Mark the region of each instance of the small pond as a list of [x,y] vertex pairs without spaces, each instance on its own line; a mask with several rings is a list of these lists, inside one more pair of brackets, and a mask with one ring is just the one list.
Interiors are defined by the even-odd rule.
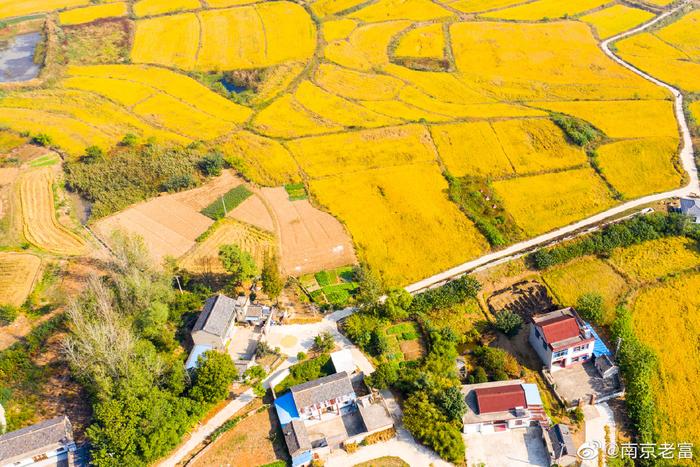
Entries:
[[10,39],[8,44],[4,44],[0,43],[0,83],[7,82],[20,82],[30,80],[37,77],[40,71],[40,66],[34,63],[34,56],[36,47],[41,39],[41,34],[38,32],[17,35]]

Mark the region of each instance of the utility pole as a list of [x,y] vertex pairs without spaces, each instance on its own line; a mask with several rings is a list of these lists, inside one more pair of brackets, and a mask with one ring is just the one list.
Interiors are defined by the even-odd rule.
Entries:
[[184,293],[180,283],[179,276],[176,275],[175,278],[178,288],[181,294],[183,294]]
[[221,199],[225,214],[225,217],[227,217],[227,208],[225,203],[225,199],[223,195],[222,194]]
[[617,340],[615,354],[615,358],[617,358],[618,353],[620,349],[622,341],[622,338],[620,337],[618,337]]

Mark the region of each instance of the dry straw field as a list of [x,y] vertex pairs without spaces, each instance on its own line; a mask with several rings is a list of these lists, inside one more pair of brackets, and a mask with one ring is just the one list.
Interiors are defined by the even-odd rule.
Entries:
[[[305,5],[284,1],[264,2],[233,0],[138,0],[89,5],[87,1],[29,1],[22,7],[0,0],[0,18],[33,12],[57,10],[59,23],[72,24],[120,14],[128,2],[129,65],[111,63],[70,65],[41,89],[8,90],[0,99],[0,124],[19,132],[32,132],[39,125],[69,157],[78,158],[88,146],[113,147],[127,132],[181,145],[201,140],[219,148],[224,156],[249,182],[268,187],[304,182],[311,197],[302,217],[280,191],[262,191],[256,202],[267,200],[267,214],[258,206],[246,212],[246,223],[275,228],[286,271],[308,270],[328,254],[332,261],[355,261],[349,233],[360,258],[382,272],[390,285],[410,282],[481,254],[490,248],[483,233],[447,195],[454,177],[472,177],[489,186],[497,208],[505,210],[525,235],[536,235],[583,218],[628,199],[681,186],[683,179],[677,159],[678,130],[669,93],[610,60],[598,47],[602,39],[634,27],[655,16],[651,10],[605,1],[425,0],[317,0]],[[617,43],[620,54],[652,73],[692,91],[697,59],[697,11],[655,29]],[[160,227],[144,228],[161,214],[155,212],[142,221],[128,220],[166,248],[160,254],[186,253],[210,222],[192,220],[192,232],[175,241],[162,238]],[[550,117],[553,111],[588,122],[601,133],[595,148],[581,148]],[[228,99],[201,74],[233,71],[257,80],[250,93]],[[314,204],[335,217],[322,218]],[[140,206],[113,217],[135,215]],[[329,234],[321,235],[324,225],[332,226]]]
[[24,302],[31,291],[41,266],[41,259],[36,255],[8,252],[0,252],[0,305],[6,305],[21,306]]

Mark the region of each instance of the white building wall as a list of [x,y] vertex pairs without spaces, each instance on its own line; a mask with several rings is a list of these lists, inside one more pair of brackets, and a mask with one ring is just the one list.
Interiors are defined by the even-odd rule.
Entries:
[[540,337],[537,336],[537,328],[533,323],[530,326],[529,342],[539,356],[547,368],[551,368],[552,356],[552,352],[548,345],[544,342],[542,334],[540,332]]

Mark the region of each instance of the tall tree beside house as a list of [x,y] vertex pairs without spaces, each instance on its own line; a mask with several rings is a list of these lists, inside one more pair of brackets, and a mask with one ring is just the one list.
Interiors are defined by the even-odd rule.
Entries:
[[576,305],[576,310],[583,319],[594,323],[595,324],[602,322],[604,311],[603,297],[597,293],[585,293],[578,297]]
[[284,281],[279,271],[279,265],[277,256],[273,254],[267,253],[265,257],[261,275],[263,290],[270,298],[275,299],[279,296],[284,286]]
[[250,253],[243,251],[239,246],[232,244],[220,246],[219,257],[225,270],[230,273],[233,282],[237,284],[255,277],[258,273],[257,267]]
[[228,394],[228,388],[238,376],[237,370],[231,358],[228,354],[210,350],[199,357],[198,366],[193,379],[193,384],[188,395],[194,400],[200,402],[215,402],[225,399]]
[[374,306],[382,295],[384,290],[381,278],[378,273],[371,268],[365,263],[363,263],[356,267],[354,273],[356,280],[358,283],[358,292],[356,298],[359,304],[365,306]]

